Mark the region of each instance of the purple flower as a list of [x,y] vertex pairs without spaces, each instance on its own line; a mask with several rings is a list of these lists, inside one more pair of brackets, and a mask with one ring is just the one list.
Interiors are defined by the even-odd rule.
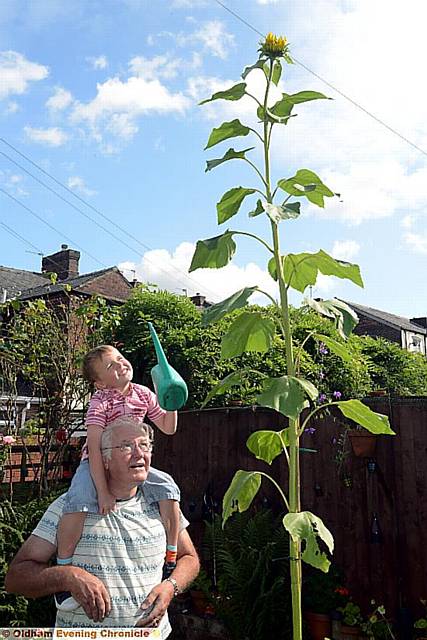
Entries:
[[331,441],[333,445],[336,445],[337,443],[337,438],[335,437],[333,437]]
[[318,403],[321,404],[322,404],[327,401],[327,397],[325,393],[321,393],[318,398]]
[[335,399],[338,400],[342,397],[342,393],[339,391],[334,391],[333,394],[332,394]]
[[320,371],[319,374],[319,379],[322,380],[325,378],[325,373],[322,371]]
[[309,434],[312,435],[316,432],[316,428],[314,427],[308,427],[304,430]]
[[320,342],[319,345],[319,349],[318,349],[320,354],[322,355],[326,355],[329,353],[327,348],[325,344],[322,342]]

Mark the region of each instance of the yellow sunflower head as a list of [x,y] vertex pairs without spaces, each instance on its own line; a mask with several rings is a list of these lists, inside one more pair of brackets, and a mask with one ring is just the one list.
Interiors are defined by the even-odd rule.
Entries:
[[276,36],[271,32],[267,34],[264,40],[260,42],[260,50],[262,54],[267,56],[271,58],[282,57],[287,51],[289,45],[286,37],[282,36]]

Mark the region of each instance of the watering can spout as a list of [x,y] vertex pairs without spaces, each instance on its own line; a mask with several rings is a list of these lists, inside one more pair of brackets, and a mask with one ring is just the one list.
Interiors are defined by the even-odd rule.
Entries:
[[152,338],[159,366],[160,366],[162,370],[166,371],[169,365],[167,361],[166,356],[163,349],[156,332],[151,322],[148,322],[149,329],[151,337]]
[[155,330],[151,322],[148,322],[149,330],[155,349],[158,362],[151,370],[151,375],[156,393],[160,406],[168,411],[175,411],[181,408],[186,402],[188,398],[188,390],[185,382],[177,371],[170,366]]

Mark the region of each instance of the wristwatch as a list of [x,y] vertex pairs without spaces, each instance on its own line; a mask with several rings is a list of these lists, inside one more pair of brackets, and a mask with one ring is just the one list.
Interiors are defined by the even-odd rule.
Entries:
[[176,597],[180,592],[180,590],[177,583],[175,579],[171,577],[167,577],[164,581],[171,583],[173,587],[174,593],[174,597]]

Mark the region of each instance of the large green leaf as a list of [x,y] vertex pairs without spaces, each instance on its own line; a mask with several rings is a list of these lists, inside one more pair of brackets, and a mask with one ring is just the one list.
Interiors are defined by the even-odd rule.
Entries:
[[354,400],[340,401],[337,404],[344,416],[352,420],[372,433],[377,435],[382,434],[391,435],[395,435],[395,432],[391,429],[388,417],[384,415],[375,412],[358,400],[352,399]]
[[317,300],[311,299],[306,301],[306,305],[312,308],[317,312],[322,315],[333,319],[337,329],[343,339],[346,339],[350,334],[358,322],[358,318],[355,312],[345,303],[337,299],[325,300]]
[[298,291],[303,292],[307,287],[315,284],[319,272],[325,275],[337,277],[343,279],[347,279],[362,287],[363,283],[358,265],[335,259],[321,249],[316,253],[288,254],[284,260],[284,276],[287,284]]
[[285,203],[282,205],[275,205],[267,202],[263,202],[262,205],[267,215],[271,220],[277,224],[283,220],[293,219],[297,218],[300,214],[300,204],[299,202],[287,204]]
[[280,432],[265,430],[258,431],[251,434],[248,439],[246,444],[248,449],[255,455],[255,457],[271,464],[274,459],[283,452],[283,444],[288,447],[289,443],[289,427]]
[[217,92],[208,99],[206,99],[200,102],[199,105],[202,105],[215,100],[220,99],[229,100],[234,101],[239,100],[245,95],[246,83],[242,82],[244,83],[239,83],[230,88],[226,90]]
[[249,195],[255,193],[255,189],[239,187],[235,187],[226,192],[216,206],[217,208],[217,214],[218,224],[221,224],[233,216],[237,213],[244,199]]
[[235,320],[222,340],[221,347],[221,358],[231,358],[240,355],[245,352],[265,352],[269,350],[275,333],[275,324],[273,320],[266,318],[259,312],[243,312]]
[[302,554],[302,559],[307,563],[327,573],[329,569],[330,562],[326,554],[319,549],[318,537],[325,543],[331,555],[332,555],[334,547],[334,542],[332,534],[326,527],[320,518],[310,512],[306,511],[297,513],[289,513],[284,516],[283,521],[284,527],[289,533],[293,541],[305,541],[305,548]]
[[256,147],[251,147],[253,148],[248,148],[241,151],[236,151],[232,148],[229,149],[222,158],[207,161],[206,166],[205,172],[209,171],[223,163],[233,159],[244,159],[246,153],[254,149]]
[[269,378],[263,382],[263,392],[257,396],[256,400],[259,405],[268,407],[273,409],[292,419],[296,419],[304,408],[307,406],[306,393],[313,400],[317,397],[318,393],[317,389],[310,382],[291,376],[283,376],[279,378]]
[[321,180],[315,173],[307,169],[300,169],[293,177],[286,179],[282,179],[278,181],[278,186],[291,195],[301,197],[307,197],[308,200],[320,207],[324,207],[324,197],[332,197],[335,195]]
[[215,385],[210,391],[204,400],[200,408],[203,409],[212,398],[216,395],[224,393],[229,389],[235,386],[239,386],[244,384],[244,374],[250,369],[243,369],[232,372]]
[[315,334],[314,337],[318,340],[324,343],[329,349],[332,352],[346,362],[351,362],[353,359],[353,355],[347,350],[343,344],[339,342],[328,336],[321,334]]
[[207,308],[202,315],[202,325],[206,326],[221,319],[225,315],[236,309],[240,308],[246,305],[249,298],[258,289],[257,285],[253,287],[246,287],[234,293],[226,299]]
[[261,484],[261,474],[257,472],[251,472],[242,470],[238,470],[234,476],[229,487],[226,492],[223,499],[223,527],[228,519],[235,511],[243,512],[248,509],[259,489]]
[[205,149],[207,149],[229,138],[241,136],[246,136],[250,132],[249,128],[241,123],[238,119],[234,119],[233,121],[227,122],[222,123],[218,128],[214,128],[211,133],[206,146]]
[[302,103],[319,99],[325,99],[329,100],[332,99],[319,92],[313,91],[303,91],[293,94],[289,94],[283,93],[283,98],[287,101],[294,105]]
[[196,247],[189,270],[191,272],[200,268],[220,268],[227,265],[236,251],[236,245],[233,239],[233,233],[227,230],[222,235],[207,239],[198,241]]
[[267,59],[263,58],[258,60],[252,65],[246,66],[241,76],[243,78],[241,79],[246,79],[247,76],[252,70],[257,69],[263,69],[266,60]]
[[[283,93],[281,99],[268,109],[268,114],[272,120],[286,124],[290,117],[294,106],[301,103],[318,99],[328,99],[324,94],[313,91],[303,91],[295,94],[289,94]],[[258,114],[263,120],[263,111]]]

